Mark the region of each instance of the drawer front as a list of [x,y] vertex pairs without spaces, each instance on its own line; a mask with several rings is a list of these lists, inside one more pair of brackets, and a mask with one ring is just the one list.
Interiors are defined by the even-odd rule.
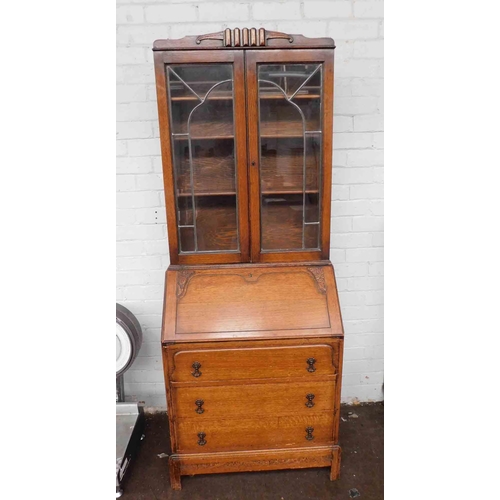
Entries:
[[176,410],[176,418],[193,418],[204,421],[214,418],[220,418],[237,416],[244,417],[253,417],[257,415],[284,415],[289,414],[306,416],[315,413],[325,411],[333,411],[334,407],[335,387],[334,381],[303,382],[268,384],[257,384],[222,386],[214,386],[184,387],[174,389],[174,402]]
[[307,446],[316,446],[320,444],[333,444],[333,412],[324,412],[312,414],[308,416],[286,416],[245,419],[216,419],[201,421],[197,419],[178,419],[175,425],[179,453],[185,452],[202,453],[211,451],[265,449]]
[[224,349],[202,349],[177,352],[174,357],[174,368],[171,380],[175,382],[192,382],[219,381],[241,379],[255,379],[295,377],[317,379],[322,376],[336,374],[335,364],[338,359],[338,345],[319,344],[303,346]]

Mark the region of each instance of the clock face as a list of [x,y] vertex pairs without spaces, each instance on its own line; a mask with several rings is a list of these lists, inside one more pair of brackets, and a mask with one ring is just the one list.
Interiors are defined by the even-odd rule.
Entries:
[[132,352],[132,347],[130,339],[125,329],[118,323],[116,323],[116,371],[117,373],[123,369],[127,364],[130,359]]

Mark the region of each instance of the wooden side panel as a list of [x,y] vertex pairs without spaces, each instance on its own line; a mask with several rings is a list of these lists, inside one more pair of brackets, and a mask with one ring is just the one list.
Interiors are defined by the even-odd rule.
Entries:
[[310,446],[305,452],[303,448],[280,450],[267,450],[239,452],[210,453],[186,455],[171,455],[169,463],[172,470],[173,464],[177,465],[180,474],[187,475],[249,471],[255,471],[285,469],[293,469],[319,467],[328,467],[339,461],[340,450],[339,446]]
[[339,479],[340,475],[341,453],[341,448],[336,446],[333,450],[332,457],[332,463],[330,473],[330,480],[333,481]]
[[339,340],[338,363],[338,373],[336,382],[335,395],[334,397],[336,410],[334,416],[333,439],[335,443],[339,441],[340,414],[341,389],[342,385],[343,362],[344,340],[343,338]]
[[325,51],[325,57],[323,65],[323,86],[324,90],[323,95],[322,111],[323,131],[323,166],[322,197],[321,204],[322,210],[321,259],[329,259],[330,239],[331,213],[332,181],[333,145],[333,133],[334,87],[334,50],[330,51]]
[[165,274],[164,302],[163,303],[162,328],[162,339],[169,338],[173,338],[175,335],[176,313],[176,295],[177,279],[178,277],[176,272],[168,269]]
[[[167,414],[169,418],[169,429],[171,448],[174,453],[177,449],[177,442],[174,421],[176,413],[176,407],[173,400],[173,391],[171,390],[170,375],[172,368],[167,346],[163,346],[162,351],[163,370],[165,382],[166,392]],[[172,474],[176,471],[171,468],[170,471],[172,480]],[[180,488],[180,478],[179,480],[179,490]]]

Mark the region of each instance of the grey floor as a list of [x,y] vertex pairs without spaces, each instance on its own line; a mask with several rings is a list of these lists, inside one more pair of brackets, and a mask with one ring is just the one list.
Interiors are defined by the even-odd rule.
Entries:
[[339,480],[330,482],[328,469],[310,469],[224,474],[203,475],[191,477],[182,476],[182,491],[173,491],[170,487],[166,457],[161,454],[170,454],[169,445],[168,421],[165,413],[146,415],[145,436],[135,461],[131,466],[124,484],[123,500],[160,500],[173,499],[206,500],[246,500],[263,499],[268,500],[341,499],[379,500],[383,499],[383,403],[341,407],[340,443],[342,450],[341,476]]

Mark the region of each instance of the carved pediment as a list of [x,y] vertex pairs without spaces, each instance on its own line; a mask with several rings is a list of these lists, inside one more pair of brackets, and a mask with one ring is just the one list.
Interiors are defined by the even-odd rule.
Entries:
[[239,28],[230,29],[228,28],[223,31],[216,33],[207,34],[198,36],[196,40],[196,44],[200,44],[205,40],[222,40],[225,47],[239,47],[262,46],[266,46],[269,39],[285,39],[292,43],[293,43],[293,36],[284,33],[273,31],[267,31],[263,28],[258,29],[254,28],[249,29],[244,27],[241,31]]
[[291,34],[275,31],[270,31],[263,28],[228,28],[218,32],[194,36],[187,36],[183,38],[175,40],[161,39],[154,42],[153,50],[157,51],[166,50],[218,49],[224,48],[233,49],[269,49],[278,48],[282,49],[291,48],[335,48],[335,42],[330,38],[310,38],[297,34]]

